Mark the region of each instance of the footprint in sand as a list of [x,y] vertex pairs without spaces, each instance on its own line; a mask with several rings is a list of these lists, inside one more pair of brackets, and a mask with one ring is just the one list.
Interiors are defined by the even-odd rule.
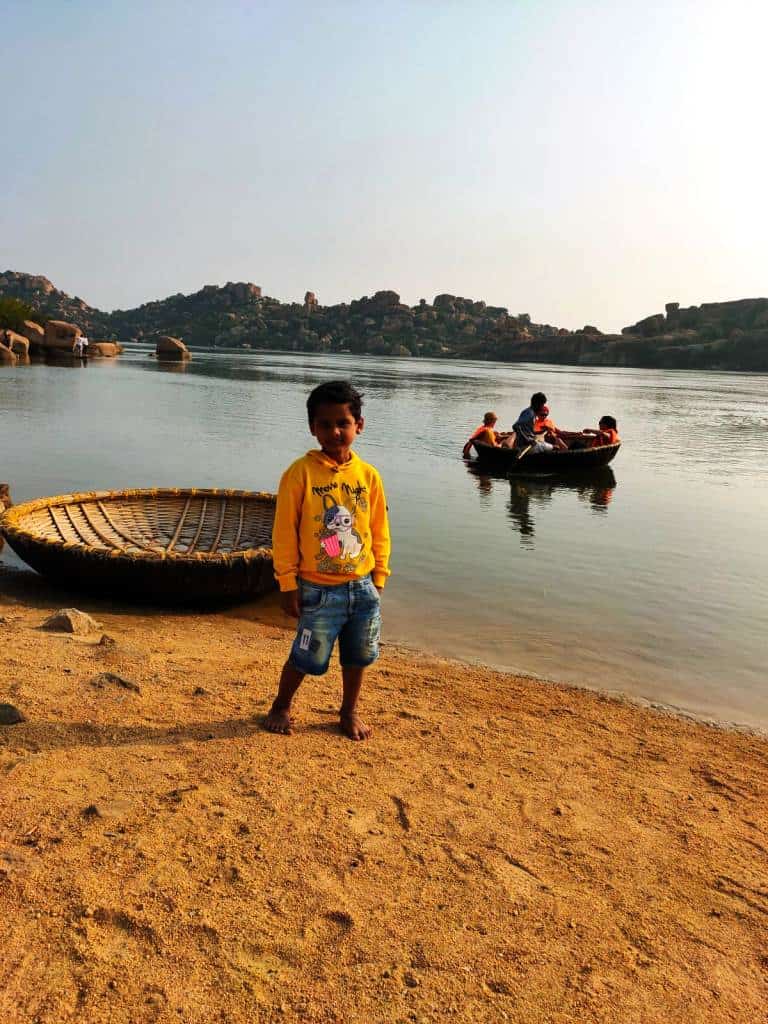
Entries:
[[287,975],[293,966],[275,950],[265,951],[262,947],[243,944],[229,960],[229,965],[240,977],[244,988],[249,992],[257,995],[262,999],[270,997],[274,989],[285,984]]
[[304,929],[304,937],[308,944],[320,946],[336,946],[342,941],[349,936],[355,925],[352,915],[343,909],[333,909],[308,922]]

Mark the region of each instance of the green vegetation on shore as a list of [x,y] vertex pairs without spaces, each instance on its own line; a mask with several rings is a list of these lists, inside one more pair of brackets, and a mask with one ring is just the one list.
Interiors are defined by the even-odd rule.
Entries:
[[132,309],[103,312],[56,289],[45,277],[5,270],[0,276],[0,305],[14,299],[38,320],[59,319],[74,322],[92,337],[110,338],[123,342],[154,341],[159,334],[181,337],[192,347],[270,349],[301,352],[343,352],[399,356],[422,356],[592,366],[617,366],[768,371],[768,297],[681,308],[675,302],[667,305],[665,314],[653,314],[613,336],[588,325],[577,332],[533,322],[527,314],[510,314],[507,308],[448,294],[437,295],[431,304],[423,299],[415,307],[406,306],[395,291],[378,291],[374,296],[323,307],[309,291],[303,303],[285,303],[261,294],[261,287],[243,282],[206,286],[191,295],[178,294]]
[[13,297],[0,297],[0,330],[7,329],[18,332],[22,330],[25,321],[33,318],[37,311],[25,302]]

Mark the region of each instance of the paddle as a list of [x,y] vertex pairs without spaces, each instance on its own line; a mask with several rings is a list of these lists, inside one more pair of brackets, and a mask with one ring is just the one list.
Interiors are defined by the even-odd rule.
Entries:
[[530,444],[526,447],[517,455],[516,460],[518,462],[530,451],[534,444]]

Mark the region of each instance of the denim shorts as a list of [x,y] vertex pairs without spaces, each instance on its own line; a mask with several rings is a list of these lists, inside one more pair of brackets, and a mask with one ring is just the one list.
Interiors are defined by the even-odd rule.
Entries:
[[298,671],[313,675],[322,675],[327,671],[334,644],[338,637],[340,662],[343,667],[366,667],[378,659],[381,619],[379,594],[369,575],[336,585],[320,585],[299,578],[300,615],[296,636],[288,660]]

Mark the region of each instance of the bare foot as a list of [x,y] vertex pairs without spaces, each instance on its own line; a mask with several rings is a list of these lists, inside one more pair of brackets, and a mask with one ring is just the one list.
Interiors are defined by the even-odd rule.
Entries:
[[264,728],[268,731],[289,736],[292,732],[292,724],[293,720],[288,709],[277,708],[273,705],[264,722]]
[[340,713],[340,727],[344,735],[353,740],[364,740],[370,737],[372,731],[370,727],[365,724],[356,712]]

